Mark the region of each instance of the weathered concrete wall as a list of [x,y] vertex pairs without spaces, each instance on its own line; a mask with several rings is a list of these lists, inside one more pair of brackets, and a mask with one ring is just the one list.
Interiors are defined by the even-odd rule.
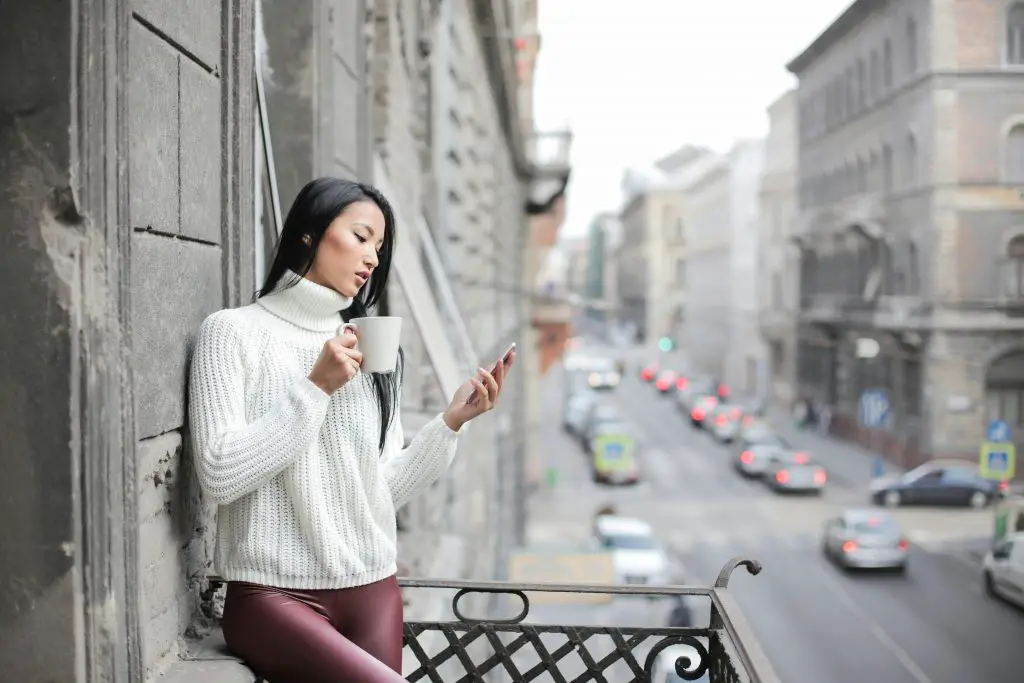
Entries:
[[[71,68],[71,13],[20,3],[6,3],[0,29],[0,63],[26,65],[33,77],[27,80],[20,69],[6,68],[0,78],[0,281],[8,301],[0,311],[0,432],[4,436],[0,449],[0,512],[6,521],[0,548],[0,680],[35,682],[74,680],[76,674],[73,589],[75,554],[74,465],[67,449],[76,439],[69,382],[74,361],[75,312],[68,280],[76,265],[55,238],[83,236],[75,215],[60,216],[70,184]],[[53,46],[39,51],[37,45]]]
[[129,226],[131,233],[131,338],[137,406],[138,545],[141,644],[143,667],[152,674],[159,670],[198,610],[198,584],[209,566],[213,537],[213,521],[185,457],[186,375],[192,337],[205,316],[227,304],[222,282],[222,173],[221,43],[222,3],[193,1],[174,6],[152,0],[137,0],[128,30]]

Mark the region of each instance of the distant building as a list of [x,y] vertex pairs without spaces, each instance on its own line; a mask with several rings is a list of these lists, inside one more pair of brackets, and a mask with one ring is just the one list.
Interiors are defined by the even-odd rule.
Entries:
[[[802,393],[835,407],[834,429],[843,435],[867,440],[868,432],[857,425],[858,398],[866,389],[885,389],[892,405],[891,418],[879,435],[887,453],[909,465],[933,455],[976,457],[988,419],[1001,418],[1010,424],[1019,447],[1024,445],[1024,200],[1024,3],[858,0],[787,66],[798,78],[800,210],[796,239],[802,248],[797,379]],[[859,338],[873,338],[882,348],[876,358],[857,358]]]

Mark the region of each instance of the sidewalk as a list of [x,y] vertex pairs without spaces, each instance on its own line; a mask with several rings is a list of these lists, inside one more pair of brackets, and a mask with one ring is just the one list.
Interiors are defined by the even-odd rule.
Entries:
[[[875,454],[862,446],[822,434],[814,428],[798,429],[793,423],[791,416],[785,411],[776,409],[768,412],[768,419],[779,435],[797,447],[807,450],[828,469],[830,477],[849,487],[866,491],[874,475]],[[883,462],[883,473],[886,475],[903,473],[900,468],[889,462]]]

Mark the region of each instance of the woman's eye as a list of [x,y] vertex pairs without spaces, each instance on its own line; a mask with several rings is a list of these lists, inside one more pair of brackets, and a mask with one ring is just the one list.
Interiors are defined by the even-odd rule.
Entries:
[[366,238],[361,235],[360,236],[357,232],[356,236],[358,240],[362,243],[366,243],[368,241],[367,238]]

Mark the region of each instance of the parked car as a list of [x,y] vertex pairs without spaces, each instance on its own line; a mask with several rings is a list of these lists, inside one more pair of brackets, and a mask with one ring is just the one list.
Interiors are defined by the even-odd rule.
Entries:
[[909,544],[894,516],[884,510],[848,510],[826,522],[823,539],[823,553],[844,568],[882,569],[887,568],[902,571],[906,569]]
[[983,562],[983,578],[986,591],[990,596],[1000,598],[1024,609],[1024,532],[1016,532],[997,543],[987,554]]
[[990,481],[979,476],[976,465],[962,460],[933,460],[901,475],[878,478],[871,483],[870,494],[873,502],[891,507],[897,507],[902,505],[967,506],[978,509],[982,508],[1001,498],[1007,488],[1005,482]]

